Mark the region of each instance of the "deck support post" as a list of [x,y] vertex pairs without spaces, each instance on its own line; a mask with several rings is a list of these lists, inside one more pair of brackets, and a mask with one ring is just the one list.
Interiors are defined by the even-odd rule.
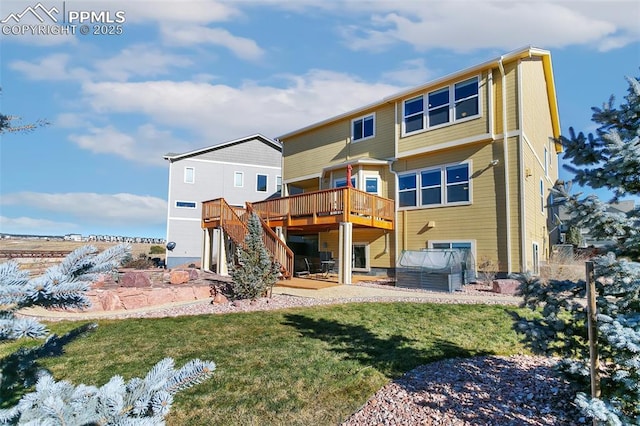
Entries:
[[204,228],[202,257],[201,260],[201,270],[206,271],[211,271],[212,261],[211,251],[212,245],[212,239],[211,230],[208,228]]
[[216,270],[217,274],[224,276],[229,276],[226,258],[226,251],[225,238],[224,231],[220,228],[216,228],[214,231],[214,239],[216,246],[215,259],[216,257]]
[[352,268],[351,264],[352,254],[352,232],[353,224],[349,222],[341,222],[339,226],[339,242],[338,283],[341,284],[348,285],[352,284]]

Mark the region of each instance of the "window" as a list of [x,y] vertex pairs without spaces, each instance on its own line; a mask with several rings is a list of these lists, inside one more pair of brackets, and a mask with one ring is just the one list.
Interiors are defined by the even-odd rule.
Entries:
[[[334,180],[334,188],[340,188],[345,187],[347,186],[347,182],[346,178],[340,178]],[[356,188],[356,178],[352,176],[351,181],[351,187]]]
[[435,126],[449,122],[449,88],[445,88],[434,92],[429,93],[428,98],[429,106],[429,127]]
[[441,196],[441,172],[440,168],[435,170],[425,171],[421,172],[421,204],[424,205],[441,204],[442,201]]
[[194,183],[195,179],[195,172],[193,167],[185,167],[184,172],[184,182],[187,183]]
[[543,179],[540,179],[540,208],[542,213],[544,214],[545,211],[544,206],[545,208],[544,191],[544,184]]
[[268,187],[267,182],[267,175],[257,174],[257,185],[256,190],[259,192],[266,192]]
[[472,250],[472,242],[468,241],[446,242],[448,241],[440,241],[436,242],[429,242],[429,248],[436,249],[461,249]]
[[469,168],[467,164],[448,167],[446,169],[447,201],[449,203],[469,201]]
[[276,176],[276,192],[281,192],[282,188],[282,177],[280,176]]
[[426,94],[427,102],[426,111],[424,103],[425,96],[423,95],[405,101],[403,105],[403,132],[406,134],[462,120],[479,115],[479,77],[472,78],[431,92]]
[[379,194],[378,187],[379,189],[379,179],[376,177],[366,177],[365,180],[365,191],[368,193]]
[[[460,203],[467,203],[471,201],[470,184],[470,167],[468,163],[460,164],[422,170],[405,174],[399,176],[399,207],[424,206],[437,206]],[[416,191],[419,186],[420,192]]]
[[412,173],[413,174],[399,175],[399,207],[416,206],[417,204],[417,194],[416,187],[417,178],[416,174]]
[[196,202],[186,201],[176,201],[176,207],[179,208],[184,208],[195,209],[196,207]]
[[419,97],[415,98],[404,102],[404,121],[405,133],[409,133],[420,130],[424,128],[424,121],[423,117],[424,107],[423,95]]
[[354,243],[352,246],[352,269],[358,271],[369,271],[368,254],[368,245],[364,243]]
[[374,127],[374,116],[373,114],[352,121],[352,140],[357,141],[362,139],[366,139],[374,136],[375,132]]
[[478,77],[473,78],[454,85],[455,107],[455,119],[458,120],[477,115],[479,114],[478,89]]
[[548,176],[549,156],[547,147],[545,147],[544,150],[544,168],[545,176]]
[[235,172],[234,175],[234,187],[242,187],[244,186],[243,179],[243,172]]

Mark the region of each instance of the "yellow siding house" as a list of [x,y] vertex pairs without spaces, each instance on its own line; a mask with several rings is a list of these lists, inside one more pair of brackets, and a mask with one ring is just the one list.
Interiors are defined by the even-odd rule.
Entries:
[[413,88],[341,115],[287,133],[277,138],[282,144],[282,198],[255,203],[251,207],[291,248],[297,257],[313,257],[337,259],[340,282],[350,283],[350,273],[380,274],[392,272],[401,251],[434,248],[469,248],[477,264],[491,262],[503,273],[529,271],[536,273],[541,262],[548,258],[551,244],[556,241],[553,210],[548,206],[550,191],[558,179],[558,154],[562,148],[553,141],[561,135],[550,51],[526,47]]

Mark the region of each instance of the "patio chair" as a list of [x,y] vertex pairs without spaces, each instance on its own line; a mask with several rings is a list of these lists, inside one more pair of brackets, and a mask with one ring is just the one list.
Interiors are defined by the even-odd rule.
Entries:
[[300,277],[306,276],[310,277],[312,273],[317,275],[318,272],[317,268],[313,269],[307,258],[304,258],[304,264],[306,269],[296,272],[295,276]]

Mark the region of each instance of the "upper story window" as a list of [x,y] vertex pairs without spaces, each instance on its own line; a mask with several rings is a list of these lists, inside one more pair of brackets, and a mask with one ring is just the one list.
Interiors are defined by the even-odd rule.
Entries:
[[365,116],[352,121],[352,140],[357,141],[369,138],[375,136],[375,114],[370,114],[372,115]]
[[469,117],[475,116],[479,114],[479,91],[478,78],[474,76],[474,78],[458,83],[454,85],[455,113],[455,119],[460,120]]
[[540,193],[540,205],[541,213],[545,214],[545,198],[544,183],[543,179],[540,179],[539,187]]
[[281,192],[282,188],[282,177],[280,176],[276,176],[276,192]]
[[426,169],[399,175],[399,207],[436,206],[462,204],[467,204],[471,201],[470,182],[470,167],[468,163]]
[[543,158],[544,164],[544,170],[545,176],[549,176],[549,153],[547,147],[544,147],[544,160]]
[[267,175],[259,174],[257,174],[257,178],[256,180],[257,184],[256,189],[259,192],[267,192],[268,185],[267,184]]
[[243,172],[235,172],[234,175],[234,187],[242,187],[244,186],[243,179],[244,175]]
[[[479,115],[479,77],[469,79],[428,93],[405,101],[403,105],[403,134],[406,134],[455,122]],[[425,97],[428,103],[425,108]]]
[[187,183],[194,183],[195,181],[195,171],[193,167],[185,167],[184,172],[184,182]]

